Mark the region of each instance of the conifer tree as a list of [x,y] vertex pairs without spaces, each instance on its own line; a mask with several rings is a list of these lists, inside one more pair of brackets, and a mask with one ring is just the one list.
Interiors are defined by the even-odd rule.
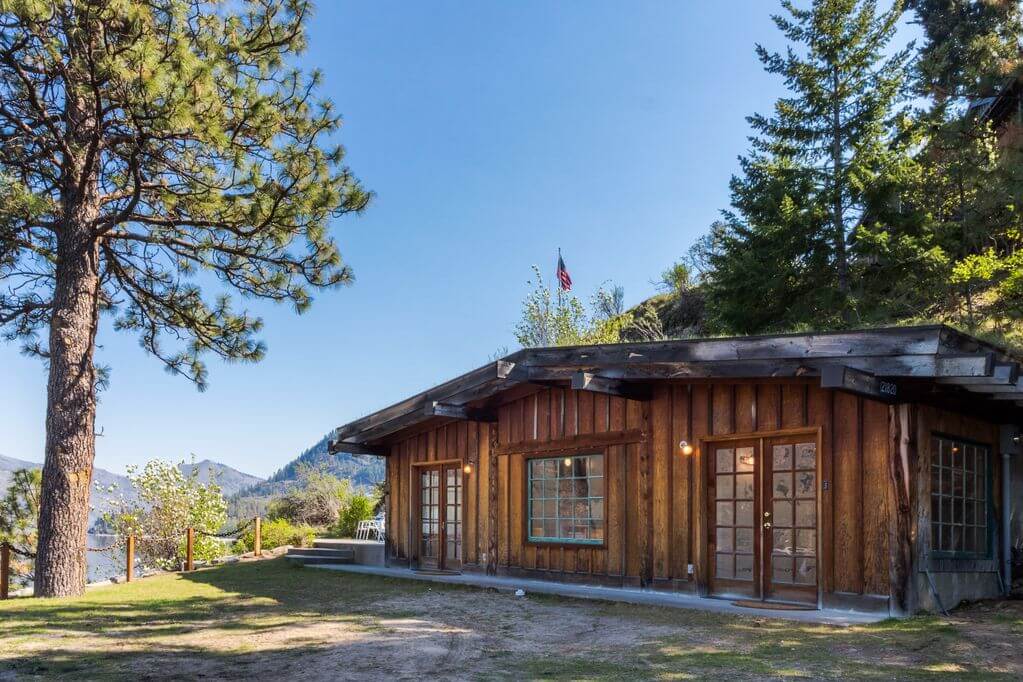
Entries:
[[[262,322],[230,299],[227,292],[292,304],[299,313],[311,303],[310,290],[346,284],[352,278],[327,227],[332,218],[362,210],[370,199],[345,165],[343,151],[333,138],[341,123],[330,103],[317,98],[318,75],[289,67],[289,59],[303,49],[311,8],[309,0],[11,0],[0,4],[0,327],[7,339],[18,339],[48,363],[46,437],[35,590],[40,597],[81,593],[85,579],[85,537],[94,449],[97,371],[94,365],[95,338],[101,315],[110,316],[116,329],[137,333],[143,347],[173,371],[205,386],[204,354],[245,361],[259,361],[265,349],[257,337]],[[216,278],[215,295],[202,292]]]
[[[709,285],[711,314],[722,328],[745,331],[795,324],[839,324],[850,321],[853,289],[848,242],[850,234],[866,208],[867,189],[898,164],[905,151],[896,138],[901,104],[905,97],[905,72],[909,51],[887,54],[901,14],[901,4],[881,12],[874,0],[814,0],[809,9],[800,9],[787,0],[781,3],[786,13],[773,19],[790,44],[785,53],[773,53],[758,44],[756,53],[767,71],[783,78],[789,94],[778,100],[771,115],[755,114],[748,119],[755,132],[750,153],[742,161],[743,175],[732,179],[733,211],[725,214],[729,229],[714,260]],[[786,314],[749,304],[757,299],[757,289],[776,297],[776,306],[784,306]]]

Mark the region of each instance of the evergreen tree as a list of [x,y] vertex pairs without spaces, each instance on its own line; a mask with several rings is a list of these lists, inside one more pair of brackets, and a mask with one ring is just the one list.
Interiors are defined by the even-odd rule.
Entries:
[[[207,375],[201,357],[208,353],[230,360],[257,361],[264,355],[259,319],[233,304],[225,291],[292,304],[299,313],[310,304],[310,289],[346,284],[352,277],[327,229],[331,218],[362,210],[370,198],[343,164],[343,150],[331,141],[341,122],[329,103],[316,98],[319,76],[289,67],[287,59],[304,48],[309,0],[67,0],[60,2],[13,0],[0,4],[0,274],[0,324],[7,339],[18,339],[48,362],[48,407],[35,591],[40,596],[79,594],[85,582],[85,536],[94,446],[97,371],[94,365],[95,337],[101,313],[110,314],[116,329],[138,333],[143,347],[175,371],[204,386]],[[217,297],[204,297],[198,283],[221,282]]]
[[755,132],[750,154],[741,160],[743,175],[732,180],[733,210],[725,213],[727,230],[720,240],[708,282],[710,315],[722,329],[747,332],[802,324],[829,325],[851,321],[854,301],[848,242],[850,233],[867,209],[868,189],[898,167],[907,150],[896,136],[904,90],[908,51],[886,54],[901,14],[901,4],[880,12],[874,0],[815,0],[809,9],[800,9],[787,0],[781,3],[787,14],[773,19],[791,45],[784,54],[773,53],[758,44],[756,53],[768,72],[783,77],[790,94],[778,100],[771,115],[755,114],[748,119]]
[[1017,72],[1023,35],[1023,9],[1019,0],[910,0],[907,5],[923,29],[924,39],[919,52],[919,83],[921,91],[940,105],[952,101],[990,96],[1010,77]]

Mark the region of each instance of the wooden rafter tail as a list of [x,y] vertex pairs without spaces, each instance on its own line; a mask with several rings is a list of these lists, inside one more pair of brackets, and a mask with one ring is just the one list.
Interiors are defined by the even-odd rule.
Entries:
[[653,393],[651,387],[647,384],[629,382],[624,380],[612,378],[593,373],[582,371],[577,371],[572,376],[571,383],[572,389],[588,391],[626,398],[631,400],[648,401],[652,399]]
[[424,415],[432,417],[444,417],[467,421],[484,422],[497,422],[497,411],[473,408],[462,405],[455,405],[443,403],[435,401],[431,401],[424,407]]

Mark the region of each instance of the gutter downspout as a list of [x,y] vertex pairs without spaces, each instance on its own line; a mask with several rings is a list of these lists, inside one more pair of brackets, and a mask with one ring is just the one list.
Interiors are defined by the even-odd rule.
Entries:
[[1012,455],[1018,452],[1020,445],[1020,432],[1016,426],[1002,426],[1001,443],[1002,462],[1001,479],[1002,485],[1001,498],[1002,506],[1001,533],[1002,587],[1005,596],[1009,596],[1012,590],[1012,549],[1011,526],[1012,502]]

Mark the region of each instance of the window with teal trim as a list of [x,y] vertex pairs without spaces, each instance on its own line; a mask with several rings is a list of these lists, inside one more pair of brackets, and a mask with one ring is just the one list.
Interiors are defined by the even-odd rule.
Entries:
[[536,542],[602,544],[605,536],[605,497],[604,456],[600,454],[588,454],[528,460],[528,479],[529,541]]
[[931,476],[931,545],[933,555],[957,558],[988,558],[990,554],[990,473],[989,464],[990,450],[986,446],[937,435],[933,441]]

